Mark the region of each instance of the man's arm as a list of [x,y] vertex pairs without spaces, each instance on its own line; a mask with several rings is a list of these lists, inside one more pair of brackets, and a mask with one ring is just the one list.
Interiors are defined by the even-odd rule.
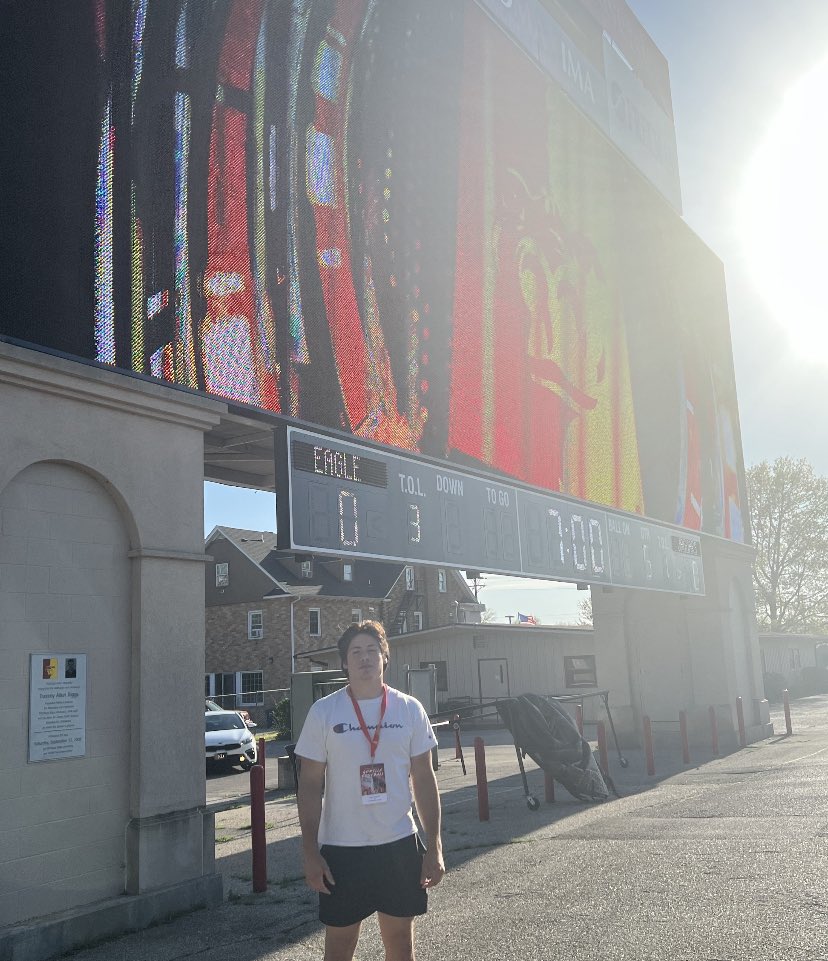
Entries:
[[325,860],[320,854],[318,840],[326,766],[325,762],[316,761],[301,757],[297,802],[302,841],[303,855],[306,883],[314,890],[320,893],[331,894],[330,890],[326,884],[333,885],[335,881]]
[[411,758],[411,776],[418,816],[427,836],[428,844],[421,875],[421,886],[427,888],[436,886],[445,874],[442,849],[441,832],[441,813],[439,793],[432,765],[431,750]]

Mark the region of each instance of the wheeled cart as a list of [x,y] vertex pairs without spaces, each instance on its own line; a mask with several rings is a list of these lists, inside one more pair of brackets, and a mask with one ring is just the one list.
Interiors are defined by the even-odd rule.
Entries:
[[583,737],[567,712],[552,700],[531,693],[496,702],[497,711],[513,737],[527,804],[530,810],[537,810],[540,802],[530,793],[523,760],[528,754],[540,768],[562,784],[574,798],[586,801],[603,801],[609,796],[608,788],[592,752],[589,742]]

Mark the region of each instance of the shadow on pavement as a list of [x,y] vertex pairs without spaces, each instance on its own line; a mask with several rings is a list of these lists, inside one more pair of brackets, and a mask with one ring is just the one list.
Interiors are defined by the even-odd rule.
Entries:
[[[526,762],[529,791],[542,802],[535,812],[528,809],[513,744],[507,732],[486,732],[490,821],[479,821],[473,751],[464,746],[468,774],[464,776],[446,743],[442,745],[439,779],[442,799],[444,853],[450,881],[451,872],[501,846],[541,843],[550,839],[552,832],[546,831],[590,810],[598,818],[611,815],[620,799],[640,795],[680,773],[697,771],[716,757],[700,757],[685,767],[670,754],[656,753],[656,776],[647,776],[643,754],[639,751],[624,752],[629,766],[620,768],[616,754],[610,757],[610,771],[621,798],[611,797],[603,803],[592,804],[574,800],[560,784],[555,783],[555,803],[544,802],[544,773],[528,758]],[[272,947],[297,947],[321,932],[317,916],[317,896],[306,887],[302,872],[298,820],[293,793],[269,791],[268,809],[278,806],[278,829],[285,835],[267,842],[268,892],[257,895],[251,894],[252,858],[248,840],[246,850],[222,857],[221,838],[217,837],[217,857],[230,904],[240,904],[260,915]],[[242,827],[249,830],[249,816]],[[249,959],[265,956],[254,954]]]

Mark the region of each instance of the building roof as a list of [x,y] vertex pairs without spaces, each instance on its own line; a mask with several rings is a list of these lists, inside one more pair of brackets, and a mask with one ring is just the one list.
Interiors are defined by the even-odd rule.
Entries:
[[[592,625],[541,625],[530,627],[520,626],[516,624],[488,624],[456,622],[397,635],[389,635],[387,639],[391,650],[426,640],[433,642],[443,641],[449,644],[456,641],[469,634],[479,638],[487,635],[498,635],[501,640],[515,641],[544,640],[550,643],[565,636],[571,637],[576,634],[591,636],[595,633]],[[311,661],[316,657],[338,653],[337,645],[329,645],[319,648],[297,652],[296,657],[297,661],[305,659]]]
[[357,559],[345,559],[352,567],[353,580],[347,581],[342,578],[342,559],[314,555],[312,577],[302,577],[293,552],[276,549],[276,533],[218,526],[207,536],[206,547],[220,536],[230,542],[273,581],[273,588],[265,597],[292,596],[320,596],[366,598],[385,598],[404,570],[404,564]]
[[478,636],[491,635],[509,636],[510,640],[541,638],[551,641],[560,636],[576,634],[593,635],[595,630],[592,625],[565,624],[561,625],[537,625],[531,626],[503,623],[480,623],[454,622],[449,624],[436,626],[389,637],[389,644],[397,646],[423,639],[435,640],[445,638],[452,640],[464,634],[471,633]]
[[816,644],[814,646],[819,646],[823,644],[828,644],[828,635],[809,633],[759,631],[758,636],[759,642],[776,643],[791,643],[795,642],[800,643],[804,642]]

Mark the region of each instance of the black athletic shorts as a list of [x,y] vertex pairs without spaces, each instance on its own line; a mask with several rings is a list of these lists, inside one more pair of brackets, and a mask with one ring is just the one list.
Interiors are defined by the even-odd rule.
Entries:
[[336,882],[330,894],[319,894],[319,919],[324,924],[339,927],[349,926],[365,919],[376,911],[395,917],[410,917],[425,914],[427,909],[427,892],[419,886],[425,848],[416,833],[402,839],[382,845],[357,847],[323,845],[319,851],[327,863]]

